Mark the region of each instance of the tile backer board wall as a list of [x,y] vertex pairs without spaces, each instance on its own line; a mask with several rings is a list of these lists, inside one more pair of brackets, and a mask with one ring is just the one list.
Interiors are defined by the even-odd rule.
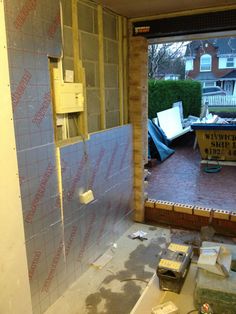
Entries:
[[[132,208],[132,129],[130,125],[113,129],[92,135],[86,146],[82,143],[67,146],[60,149],[61,155],[61,166],[63,197],[63,213],[61,207],[58,185],[57,165],[56,161],[49,74],[48,65],[48,56],[61,57],[61,37],[59,7],[59,0],[29,0],[19,1],[5,0],[6,13],[9,61],[15,131],[24,222],[30,286],[34,313],[43,313],[65,290],[73,282],[89,267],[89,263],[103,253],[110,243],[126,230],[130,223],[129,214]],[[95,202],[83,207],[78,201],[78,191],[90,187],[94,190]]]

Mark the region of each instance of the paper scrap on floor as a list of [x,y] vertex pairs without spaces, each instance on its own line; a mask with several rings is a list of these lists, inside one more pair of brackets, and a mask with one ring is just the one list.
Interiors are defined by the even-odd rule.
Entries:
[[147,232],[145,232],[141,230],[138,231],[133,233],[129,236],[133,239],[140,238],[146,239]]
[[95,268],[101,269],[107,264],[108,264],[113,257],[114,256],[104,253],[106,254],[104,254],[97,259],[96,261],[92,263],[92,266],[97,267]]
[[223,246],[212,246],[210,247],[204,247],[200,248],[200,254],[197,265],[198,267],[206,270],[215,274],[226,277],[229,276],[230,266],[231,268],[232,255],[229,249]]
[[170,301],[169,301],[165,303],[157,306],[153,308],[152,309],[152,310],[151,314],[179,314],[178,309],[174,303]]

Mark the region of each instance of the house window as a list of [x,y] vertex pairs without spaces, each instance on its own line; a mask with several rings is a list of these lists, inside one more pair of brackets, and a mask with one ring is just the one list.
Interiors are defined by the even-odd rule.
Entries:
[[216,86],[216,83],[214,82],[204,82],[203,86],[206,87],[212,87]]
[[226,67],[229,68],[233,68],[234,66],[234,58],[232,57],[228,57],[226,63]]
[[201,56],[200,61],[200,71],[203,72],[207,71],[211,71],[212,58],[211,55],[205,54]]
[[188,59],[187,61],[186,59],[185,70],[188,71],[192,71],[193,69],[193,59]]

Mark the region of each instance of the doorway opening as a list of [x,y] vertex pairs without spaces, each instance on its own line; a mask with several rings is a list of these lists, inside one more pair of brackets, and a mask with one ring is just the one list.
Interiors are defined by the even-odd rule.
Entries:
[[[158,112],[172,109],[174,103],[180,102],[183,109],[183,116],[180,117],[182,122],[190,116],[196,116],[200,123],[206,116],[214,122],[229,123],[236,121],[236,37],[231,34],[228,38],[211,34],[206,34],[197,36],[168,39],[149,40],[149,119],[158,124]],[[236,168],[234,164],[236,160],[232,157],[233,162],[229,166],[226,159],[221,161],[222,165],[215,167],[218,171],[207,171],[211,166],[202,163],[201,151],[199,145],[194,145],[195,139],[195,131],[192,131],[171,141],[167,146],[176,152],[170,154],[162,162],[156,161],[160,156],[160,152],[155,155],[152,151],[153,147],[149,150],[153,155],[149,163],[151,175],[148,180],[148,197],[152,199],[222,210],[236,212],[235,202],[236,194]],[[188,83],[199,83],[200,95],[189,95],[189,89],[183,86]],[[220,153],[229,151],[233,156],[236,145],[234,137],[227,148],[223,146],[219,147]],[[196,108],[196,97],[200,97],[199,103],[198,114]],[[168,131],[168,122],[169,116],[167,115],[166,126]],[[220,158],[212,158],[218,164]],[[211,145],[215,145],[213,138]],[[169,128],[173,128],[173,124]]]

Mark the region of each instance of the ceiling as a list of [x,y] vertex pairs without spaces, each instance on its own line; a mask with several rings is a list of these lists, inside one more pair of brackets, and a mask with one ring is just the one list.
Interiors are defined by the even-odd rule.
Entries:
[[226,7],[230,5],[236,5],[236,0],[93,0],[96,2],[103,5],[104,7],[108,8],[116,13],[126,17],[131,18],[145,17],[163,14],[174,13],[182,12],[191,10],[204,9],[208,8],[210,11],[218,7]]

